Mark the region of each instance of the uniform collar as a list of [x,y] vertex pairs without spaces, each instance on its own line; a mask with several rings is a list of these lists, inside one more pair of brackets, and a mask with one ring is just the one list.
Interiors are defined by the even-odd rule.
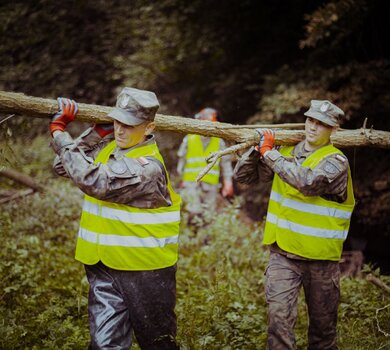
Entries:
[[320,148],[328,146],[331,142],[315,150],[310,150],[310,151],[305,148],[305,140],[303,140],[296,145],[293,151],[293,154],[296,159],[305,159],[309,157],[309,156]]
[[313,153],[313,151],[309,151],[305,149],[305,141],[303,140],[296,145],[293,152],[294,157],[298,159],[306,159],[309,155]]

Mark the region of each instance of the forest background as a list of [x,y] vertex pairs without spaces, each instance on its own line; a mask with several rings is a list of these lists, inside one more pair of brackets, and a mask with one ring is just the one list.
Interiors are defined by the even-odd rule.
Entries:
[[[2,0],[0,6],[0,90],[18,92],[37,97],[55,98],[62,95],[80,102],[113,106],[118,92],[125,85],[154,91],[161,102],[159,113],[190,117],[206,106],[217,108],[221,121],[238,124],[300,122],[312,99],[328,99],[340,106],[347,114],[343,128],[361,128],[365,117],[375,129],[390,130],[389,13],[386,0],[294,1],[287,0],[263,1],[162,0],[102,1],[12,1]],[[48,122],[15,116],[0,125],[0,166],[11,167],[28,174],[49,188],[45,195],[37,194],[2,206],[0,228],[5,243],[2,247],[1,278],[1,295],[2,321],[0,327],[1,348],[86,348],[86,283],[78,263],[72,260],[81,196],[68,182],[55,178],[49,169],[53,155],[48,146]],[[182,272],[178,276],[178,319],[184,322],[178,333],[184,348],[264,349],[266,319],[261,280],[267,258],[252,249],[260,246],[263,218],[268,200],[269,186],[260,185],[247,189],[235,184],[237,196],[235,203],[226,206],[210,230],[194,236],[192,227],[183,227],[181,255]],[[343,149],[350,162],[357,204],[353,217],[346,250],[362,250],[368,269],[385,278],[390,272],[389,250],[390,224],[390,159],[388,150],[364,148]],[[388,304],[388,297],[363,281],[343,280],[349,290],[341,306],[340,342],[345,349],[373,349],[390,347],[388,339],[380,329],[381,316],[389,324],[388,307],[376,317],[376,310]],[[171,133],[158,133],[158,140],[175,183],[176,151],[183,136]],[[298,324],[298,346],[305,345],[305,322]],[[75,135],[88,126],[75,122],[70,131]],[[202,236],[215,236],[214,244],[203,246]],[[13,182],[1,178],[1,188],[14,187]]]

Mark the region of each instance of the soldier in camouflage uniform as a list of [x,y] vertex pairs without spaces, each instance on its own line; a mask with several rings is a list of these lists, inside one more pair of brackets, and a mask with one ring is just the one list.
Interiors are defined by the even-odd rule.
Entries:
[[159,106],[155,93],[131,88],[124,88],[118,97],[116,106],[109,115],[113,120],[113,124],[94,125],[75,140],[65,131],[67,124],[74,120],[77,110],[77,103],[68,99],[58,98],[60,109],[49,125],[53,137],[52,146],[57,155],[54,164],[54,170],[58,175],[69,177],[85,194],[76,250],[76,259],[84,264],[90,286],[88,304],[88,309],[91,339],[89,349],[130,349],[133,339],[133,331],[141,349],[176,349],[176,318],[174,310],[176,299],[176,264],[178,252],[178,238],[180,218],[180,198],[172,189],[167,171],[152,134],[155,114]]
[[340,271],[338,262],[342,252],[342,245],[347,235],[354,202],[351,177],[347,158],[330,143],[330,136],[337,127],[344,113],[340,108],[326,100],[312,100],[310,108],[306,113],[305,131],[306,139],[293,147],[282,147],[278,150],[274,149],[274,133],[270,130],[259,130],[261,140],[259,146],[253,147],[242,156],[234,171],[236,181],[249,184],[259,181],[273,181],[264,233],[263,243],[270,247],[270,259],[265,273],[266,279],[266,298],[268,305],[268,349],[296,349],[296,344],[293,330],[297,316],[297,302],[300,288],[303,286],[308,309],[309,321],[308,339],[309,349],[338,349],[336,331],[337,313],[340,293],[339,288]]
[[[198,183],[195,178],[198,174],[207,164],[205,159],[210,153],[220,151],[226,148],[224,140],[216,137],[206,137],[198,135],[186,135],[183,139],[177,154],[178,156],[177,172],[182,178],[180,185],[180,191],[186,211],[189,212],[190,222],[201,224],[209,218],[211,218],[215,213],[219,190],[224,198],[229,198],[233,196],[233,170],[230,156],[222,157],[212,169]],[[205,108],[195,115],[195,119],[215,122],[218,118],[218,114],[216,110],[212,108]]]

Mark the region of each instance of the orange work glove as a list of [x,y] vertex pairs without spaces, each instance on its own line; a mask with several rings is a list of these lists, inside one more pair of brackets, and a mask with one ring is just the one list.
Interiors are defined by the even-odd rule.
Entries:
[[114,128],[113,123],[110,123],[106,124],[96,124],[94,125],[94,129],[99,135],[102,138],[110,134],[114,131]]
[[260,141],[258,146],[256,146],[256,150],[259,151],[262,156],[268,151],[272,150],[274,146],[275,142],[275,135],[273,130],[269,129],[256,129],[260,136]]
[[76,115],[78,111],[78,106],[76,102],[70,99],[58,97],[60,98],[57,98],[59,110],[54,116],[49,126],[49,130],[53,136],[54,131],[65,131],[66,127],[70,122],[74,121]]

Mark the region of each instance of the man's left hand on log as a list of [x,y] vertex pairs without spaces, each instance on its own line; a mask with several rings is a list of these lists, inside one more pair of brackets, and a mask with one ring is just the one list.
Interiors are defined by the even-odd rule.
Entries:
[[275,134],[273,130],[271,129],[256,129],[256,130],[259,134],[260,138],[260,142],[259,143],[255,148],[263,157],[267,151],[271,151],[273,148],[275,144]]
[[58,101],[59,110],[54,116],[49,126],[49,129],[52,136],[54,136],[54,132],[58,131],[63,132],[66,128],[69,123],[75,120],[78,110],[78,106],[76,101],[69,99],[60,97],[56,100]]

